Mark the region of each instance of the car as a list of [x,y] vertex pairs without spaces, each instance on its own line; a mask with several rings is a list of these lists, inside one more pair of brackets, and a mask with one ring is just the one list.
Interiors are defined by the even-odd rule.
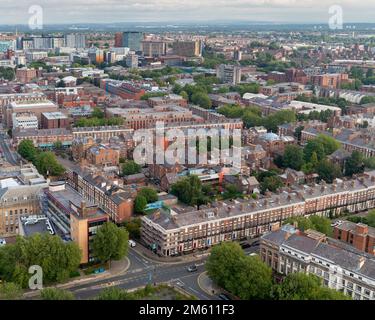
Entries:
[[240,244],[241,248],[244,249],[251,247],[251,245],[249,243],[245,242],[241,243]]
[[223,294],[218,295],[218,298],[221,300],[231,300],[230,297],[229,298],[226,294],[222,293]]
[[188,267],[187,270],[189,272],[194,272],[198,271],[198,269],[196,265],[192,265]]
[[251,246],[256,246],[260,245],[260,241],[258,240],[257,240],[253,242],[252,241]]
[[259,254],[252,252],[254,253],[249,253],[246,255],[251,256],[256,256]]
[[136,246],[136,242],[132,240],[129,240],[128,242],[130,247],[135,247]]

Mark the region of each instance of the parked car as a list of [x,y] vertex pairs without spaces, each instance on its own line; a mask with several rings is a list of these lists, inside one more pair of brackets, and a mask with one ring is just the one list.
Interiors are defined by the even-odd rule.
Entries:
[[129,240],[128,242],[130,247],[135,247],[136,246],[136,242],[132,240]]
[[251,247],[251,245],[250,244],[246,242],[241,242],[243,243],[240,243],[241,248],[244,249]]
[[256,246],[260,245],[260,241],[258,240],[257,240],[253,242],[252,241],[251,246]]
[[194,272],[198,271],[198,269],[196,265],[192,265],[188,267],[187,270],[189,272]]

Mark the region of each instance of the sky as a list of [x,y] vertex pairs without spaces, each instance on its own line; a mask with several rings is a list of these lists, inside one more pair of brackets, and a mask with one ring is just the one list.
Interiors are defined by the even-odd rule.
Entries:
[[355,22],[373,22],[375,13],[375,0],[369,0],[230,0],[15,0],[0,0],[0,24],[27,24],[32,14],[29,14],[29,8],[34,5],[39,5],[43,10],[43,23],[49,24],[100,23],[127,22],[159,22],[220,21],[246,21],[253,22],[260,21],[290,23],[328,23],[330,16],[329,7],[336,4],[341,6],[343,11],[343,21],[348,23]]

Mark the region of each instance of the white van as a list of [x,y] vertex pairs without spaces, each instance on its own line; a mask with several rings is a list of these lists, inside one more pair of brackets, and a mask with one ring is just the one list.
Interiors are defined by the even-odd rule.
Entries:
[[132,240],[129,240],[128,242],[130,247],[135,247],[136,246],[136,242]]

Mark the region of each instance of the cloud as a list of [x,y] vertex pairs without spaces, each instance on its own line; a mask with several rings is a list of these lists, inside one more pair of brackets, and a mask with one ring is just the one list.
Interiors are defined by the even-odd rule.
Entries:
[[0,0],[0,11],[2,15],[0,23],[17,23],[22,24],[27,23],[29,17],[28,10],[31,5],[40,5],[44,11],[44,23],[112,22],[145,21],[190,21],[199,20],[203,21],[214,20],[236,20],[290,22],[327,22],[329,17],[328,11],[329,5],[338,4],[343,7],[344,19],[361,22],[373,20],[369,16],[363,13],[374,11],[375,7],[375,1],[371,0],[360,1],[356,0],[47,0]]

